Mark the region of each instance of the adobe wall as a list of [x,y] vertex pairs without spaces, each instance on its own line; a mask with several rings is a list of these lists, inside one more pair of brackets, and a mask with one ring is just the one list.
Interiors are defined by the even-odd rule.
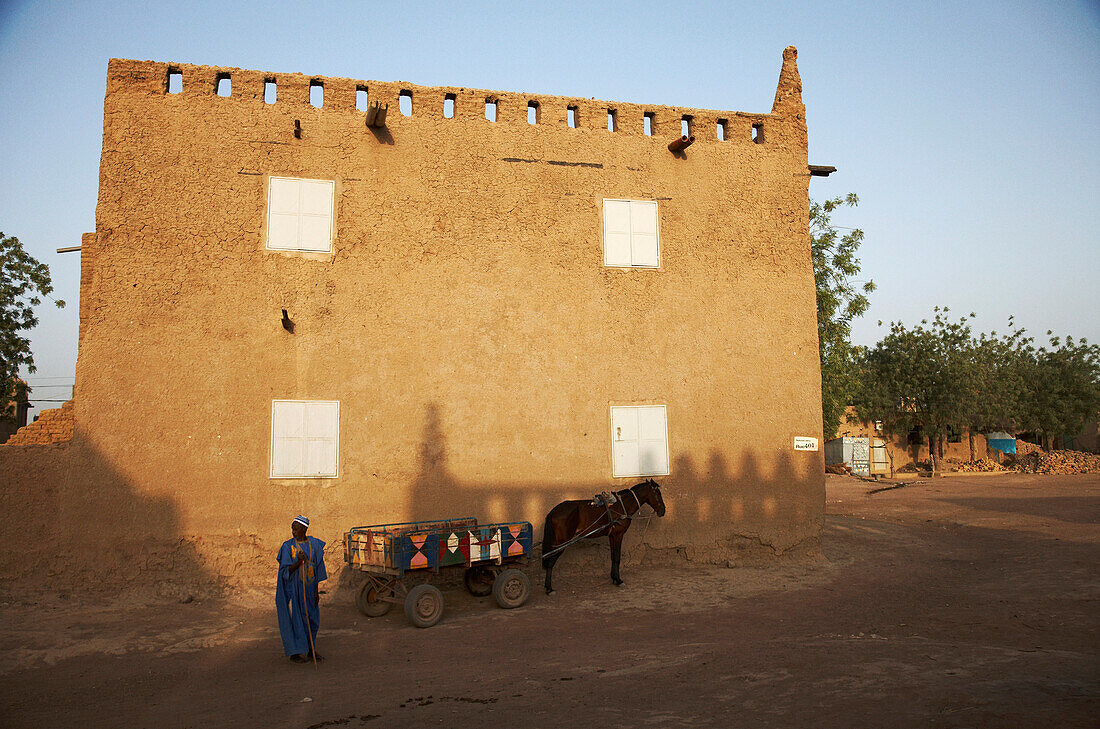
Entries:
[[[885,439],[888,458],[896,470],[910,463],[927,461],[929,457],[927,438],[923,438],[919,444],[910,444],[906,436],[897,436],[873,431],[872,423],[852,422],[844,419],[839,426],[836,437],[868,437],[873,436]],[[964,432],[959,442],[943,442],[943,458],[959,461],[971,461],[970,445],[968,434]],[[996,458],[995,451],[988,450],[985,435],[975,433],[974,437],[974,453],[976,458]],[[854,409],[849,407],[848,414],[854,417]]]
[[[69,482],[60,510],[62,529],[94,545],[110,539],[187,543],[201,572],[223,580],[260,565],[287,536],[292,515],[305,512],[315,521],[312,533],[333,545],[330,566],[339,567],[338,538],[350,525],[468,515],[484,520],[531,520],[541,535],[542,519],[553,503],[639,482],[611,477],[610,404],[666,404],[672,475],[661,478],[669,514],[644,530],[647,558],[681,557],[722,563],[754,550],[774,554],[813,546],[823,526],[823,454],[792,451],[794,436],[820,436],[820,382],[808,233],[806,130],[794,49],[786,50],[775,105],[770,113],[719,111],[116,59],[109,62],[96,231],[83,242],[73,461],[82,463],[81,485]],[[340,400],[340,477],[316,480],[269,479],[272,399]],[[327,255],[265,251],[265,195],[268,175],[336,180],[335,253]],[[658,200],[662,266],[656,270],[603,267],[600,206],[604,197]],[[372,131],[354,106],[357,86],[389,107],[386,128]],[[678,158],[667,150],[688,114],[697,141]],[[77,528],[89,518],[108,517],[109,530],[88,534]],[[324,107],[309,105],[310,81],[324,84]],[[182,72],[182,92],[167,93],[168,71]],[[400,92],[412,93],[413,115],[399,113]],[[231,77],[232,96],[214,94],[221,75]],[[527,124],[528,101],[539,102],[539,124]],[[268,78],[278,85],[275,104],[262,98]],[[499,102],[496,122],[485,119],[486,98]],[[454,119],[442,115],[446,95],[455,98]],[[565,124],[568,106],[577,107],[578,129]],[[282,308],[296,324],[292,335],[280,325]],[[653,114],[654,136],[643,134],[644,113]],[[715,138],[718,119],[727,120],[726,141]],[[617,113],[618,131],[607,130],[607,109]],[[752,141],[753,124],[763,125],[763,144]],[[640,527],[627,536],[628,548],[643,538]]]

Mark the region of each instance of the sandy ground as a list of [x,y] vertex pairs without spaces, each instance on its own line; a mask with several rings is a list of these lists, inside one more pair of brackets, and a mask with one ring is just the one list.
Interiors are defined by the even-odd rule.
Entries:
[[0,725],[14,727],[72,726],[179,727],[539,727],[1097,727],[1100,721],[1100,476],[1032,476],[1009,474],[907,482],[903,488],[869,493],[882,485],[832,475],[827,481],[828,516],[821,559],[760,569],[627,567],[622,588],[614,588],[602,573],[556,575],[557,594],[548,598],[536,587],[527,606],[507,612],[457,589],[444,591],[448,608],[441,624],[425,631],[412,627],[397,608],[383,618],[364,619],[343,596],[326,600],[318,648],[327,659],[317,668],[284,660],[269,601],[197,601],[186,604],[69,596],[4,596],[0,611]]

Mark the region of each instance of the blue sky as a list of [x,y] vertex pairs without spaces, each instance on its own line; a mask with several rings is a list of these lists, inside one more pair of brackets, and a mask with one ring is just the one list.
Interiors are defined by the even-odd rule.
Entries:
[[865,275],[878,285],[869,314],[854,327],[854,342],[872,345],[884,332],[877,320],[917,322],[939,304],[959,313],[977,312],[979,330],[1002,329],[1010,313],[1031,332],[1100,337],[1100,2],[750,2],[612,3],[590,2],[298,3],[164,2],[0,2],[0,91],[4,112],[0,126],[0,231],[18,237],[32,254],[50,265],[58,295],[70,303],[64,310],[42,307],[32,338],[38,372],[30,377],[41,400],[68,398],[76,358],[79,254],[54,254],[93,229],[107,58],[118,57],[232,66],[261,70],[569,95],[621,101],[761,112],[770,110],[784,46],[797,45],[809,127],[810,163],[836,165],[838,174],[810,183],[814,199],[856,192],[862,205],[834,216],[835,225],[863,228],[867,236],[860,255]]

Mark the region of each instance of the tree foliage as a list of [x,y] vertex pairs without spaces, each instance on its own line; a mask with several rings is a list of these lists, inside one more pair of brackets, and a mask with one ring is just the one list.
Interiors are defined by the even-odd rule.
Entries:
[[[28,372],[35,372],[35,367],[29,339],[22,334],[34,327],[39,323],[33,309],[41,304],[42,297],[50,298],[53,289],[48,267],[26,252],[17,237],[7,237],[0,231],[0,401],[7,409],[19,384],[17,379],[20,368],[25,367]],[[64,301],[55,300],[56,307],[64,307]]]
[[811,200],[809,218],[812,261],[816,287],[817,315],[822,382],[823,432],[827,439],[835,434],[851,398],[854,381],[854,351],[850,342],[852,320],[862,315],[869,306],[868,294],[875,290],[873,282],[858,283],[854,278],[860,273],[860,265],[856,255],[865,235],[859,228],[842,233],[830,223],[833,212],[841,206],[856,207],[859,197],[851,193],[846,196],[830,199],[820,203]]
[[907,435],[916,428],[927,438],[935,469],[935,443],[966,419],[966,410],[971,401],[971,391],[975,384],[974,360],[971,352],[973,339],[967,317],[952,322],[948,317],[948,310],[937,307],[932,321],[924,320],[912,329],[899,322],[890,323],[890,332],[874,347],[864,351],[860,365],[860,388],[855,404],[860,419],[881,421],[885,431],[895,435]]
[[1021,429],[1040,433],[1045,446],[1049,446],[1054,437],[1077,434],[1088,420],[1095,417],[1100,406],[1100,347],[1090,344],[1084,339],[1077,341],[1068,335],[1064,340],[1048,332],[1048,345],[1033,349],[1029,345],[1021,356],[1021,377],[1026,385],[1019,415]]
[[1035,348],[1033,339],[1010,318],[1008,334],[972,334],[969,323],[974,313],[951,321],[948,308],[934,308],[934,319],[910,328],[897,321],[890,324],[890,332],[873,347],[861,350],[857,356],[858,384],[854,399],[858,416],[864,421],[881,421],[886,432],[904,437],[918,427],[927,440],[934,470],[938,444],[948,432],[1031,431],[1039,433],[1048,446],[1055,436],[1073,435],[1100,412],[1100,348],[1083,340],[1050,336],[1048,345]]

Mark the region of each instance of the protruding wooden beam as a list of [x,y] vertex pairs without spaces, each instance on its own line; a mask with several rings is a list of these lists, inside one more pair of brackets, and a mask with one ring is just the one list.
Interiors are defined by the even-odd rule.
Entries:
[[378,102],[375,102],[370,104],[366,114],[366,125],[369,127],[379,128],[384,127],[388,109],[388,104],[384,105]]
[[81,246],[70,247],[58,248],[56,252],[59,254],[64,253],[77,252],[81,251]]
[[810,176],[827,177],[832,173],[836,172],[836,168],[833,166],[809,165]]

